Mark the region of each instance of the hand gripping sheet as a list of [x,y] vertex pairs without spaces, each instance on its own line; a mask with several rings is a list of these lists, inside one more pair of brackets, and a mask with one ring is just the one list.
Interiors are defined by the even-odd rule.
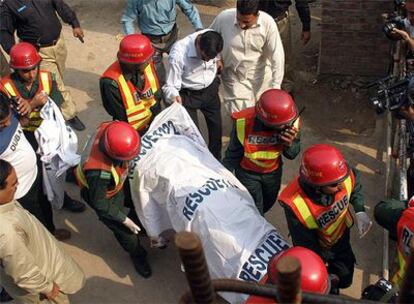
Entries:
[[[138,214],[149,236],[156,237],[165,230],[173,228],[176,232],[185,230],[197,233],[201,239],[212,278],[233,278],[249,281],[259,281],[266,272],[268,260],[290,246],[268,222],[258,212],[252,198],[244,186],[227,170],[210,153],[200,133],[183,107],[175,103],[158,115],[142,140],[142,151],[133,162],[130,177],[132,197]],[[232,303],[241,303],[247,298],[242,295],[224,293],[223,296]]]

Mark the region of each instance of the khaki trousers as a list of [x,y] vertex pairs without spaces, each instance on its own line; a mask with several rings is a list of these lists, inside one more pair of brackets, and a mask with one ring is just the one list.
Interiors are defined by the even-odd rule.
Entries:
[[62,293],[59,293],[57,297],[53,300],[52,301],[47,299],[41,300],[40,301],[39,295],[28,295],[20,297],[15,298],[14,301],[17,304],[29,304],[27,303],[36,304],[71,304],[67,295]]
[[72,119],[77,114],[75,105],[73,102],[72,97],[70,93],[65,87],[63,81],[63,76],[65,68],[65,64],[67,56],[67,51],[64,39],[63,34],[61,34],[57,43],[53,46],[47,47],[43,47],[39,49],[39,53],[42,58],[40,66],[41,69],[49,71],[55,75],[57,84],[59,90],[62,94],[64,101],[60,108],[65,119],[66,120]]
[[11,71],[10,70],[9,65],[1,48],[0,49],[0,78],[5,76],[9,74],[10,74]]
[[281,39],[283,44],[285,55],[285,72],[283,81],[281,87],[284,90],[288,92],[292,92],[294,87],[294,78],[293,71],[290,64],[289,64],[292,59],[292,46],[291,29],[291,25],[289,15],[287,17],[279,21],[276,21]]

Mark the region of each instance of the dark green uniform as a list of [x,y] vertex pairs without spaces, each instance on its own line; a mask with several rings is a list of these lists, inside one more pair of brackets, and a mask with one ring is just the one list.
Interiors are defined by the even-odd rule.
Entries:
[[113,187],[114,182],[111,174],[108,172],[100,170],[88,170],[84,173],[89,187],[88,188],[84,187],[81,191],[82,198],[93,208],[102,222],[110,229],[111,229],[121,246],[129,253],[134,256],[140,256],[145,257],[146,253],[144,248],[140,244],[138,237],[123,224],[127,216],[133,220],[136,218],[135,211],[131,206],[125,206],[124,201],[125,181],[123,190],[120,191],[109,200],[106,196],[107,190]]
[[403,201],[392,199],[388,200],[382,201],[375,206],[374,213],[374,217],[377,223],[385,229],[389,231],[389,235],[391,239],[397,241],[397,226],[403,212],[407,207],[407,201]]
[[[284,208],[290,234],[292,238],[293,245],[305,247],[312,250],[320,256],[324,261],[328,263],[328,272],[331,274],[336,274],[340,280],[338,288],[348,288],[352,283],[353,275],[354,271],[355,257],[350,244],[350,230],[348,227],[344,234],[332,248],[325,248],[320,245],[318,235],[316,230],[311,230],[304,226],[297,218],[293,211],[285,204],[281,203],[282,207]],[[334,203],[334,195],[328,195],[320,192],[318,188],[312,187],[300,180],[299,181],[300,186],[308,197],[316,204],[324,206],[328,206]],[[364,204],[364,198],[362,192],[362,186],[360,183],[359,173],[354,169],[352,169],[355,177],[355,182],[354,189],[350,198],[350,204],[353,206],[355,213],[365,211]]]
[[[113,120],[116,120],[128,122],[126,113],[125,108],[123,104],[121,95],[120,90],[116,81],[108,78],[100,78],[100,88],[103,105],[108,114],[112,116]],[[126,80],[130,80],[133,85],[140,90],[142,90],[145,83],[144,79],[142,75],[138,73],[134,74],[124,72],[123,74]],[[155,100],[158,102],[152,107],[150,109],[154,118],[161,110],[161,100],[163,99],[162,90],[160,89],[154,93]],[[121,67],[122,70],[122,64]]]
[[[226,151],[225,156],[222,162],[227,169],[231,171],[235,170],[235,175],[239,180],[247,189],[252,196],[259,211],[262,215],[271,209],[275,202],[280,189],[283,163],[282,159],[279,167],[275,171],[268,173],[261,173],[245,170],[239,166],[244,155],[244,148],[237,137],[236,124],[234,124],[231,134],[229,145]],[[286,146],[283,152],[283,156],[291,160],[295,158],[299,153],[301,148],[300,141],[300,134],[295,138],[291,146]],[[254,132],[257,132],[269,130],[260,120],[255,119],[255,124],[253,128]]]

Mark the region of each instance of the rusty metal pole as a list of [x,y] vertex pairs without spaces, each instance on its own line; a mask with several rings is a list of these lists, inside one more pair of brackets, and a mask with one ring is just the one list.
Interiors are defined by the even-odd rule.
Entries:
[[175,238],[175,243],[178,249],[185,271],[187,279],[192,295],[192,299],[194,303],[210,304],[215,302],[215,294],[208,269],[201,241],[196,234],[189,232],[179,232]]
[[280,259],[276,266],[277,276],[278,301],[280,303],[290,303],[297,304],[301,303],[302,299],[301,290],[300,288],[301,284],[301,265],[298,259],[294,257],[286,256]]

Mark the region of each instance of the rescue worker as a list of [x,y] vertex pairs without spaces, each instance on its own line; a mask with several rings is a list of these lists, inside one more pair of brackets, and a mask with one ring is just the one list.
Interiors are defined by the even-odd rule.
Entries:
[[263,215],[269,211],[275,202],[280,189],[283,163],[282,155],[289,159],[294,159],[300,151],[300,144],[299,131],[300,121],[297,108],[291,96],[287,93],[278,89],[269,89],[262,94],[255,107],[251,107],[232,114],[235,123],[230,138],[230,142],[223,160],[223,165],[231,171],[235,170],[235,175],[246,188],[252,196],[259,211]]
[[324,144],[318,144],[310,147],[304,152],[300,168],[300,174],[281,193],[278,199],[285,210],[288,226],[294,246],[302,246],[312,250],[320,256],[328,266],[328,272],[336,277],[332,285],[331,293],[338,294],[340,288],[346,288],[351,285],[353,278],[355,259],[350,242],[350,229],[354,222],[350,209],[350,204],[352,205],[356,214],[360,238],[364,236],[369,230],[372,224],[369,217],[365,212],[362,188],[357,171],[349,166],[340,151],[332,146]]
[[[260,280],[259,284],[265,285],[266,284],[270,284],[277,285],[277,271],[276,267],[281,258],[289,256],[299,260],[301,267],[301,290],[304,292],[308,292],[320,294],[328,294],[330,289],[330,282],[328,272],[322,259],[316,254],[313,251],[303,247],[297,246],[288,249],[276,256],[269,262],[268,269],[268,273]],[[255,296],[250,296],[247,300],[246,304],[267,304],[276,303],[274,299]]]
[[88,143],[82,156],[81,162],[76,169],[75,173],[78,183],[81,188],[81,196],[95,211],[99,218],[114,234],[116,238],[125,251],[129,253],[131,257],[135,268],[140,275],[146,278],[151,277],[151,269],[146,259],[146,251],[141,245],[137,235],[141,229],[131,219],[134,215],[134,210],[126,208],[124,204],[124,183],[127,177],[129,161],[136,157],[140,150],[140,138],[138,133],[126,122],[114,121],[116,122],[105,122],[100,125],[94,137],[92,137]]
[[147,129],[151,121],[161,110],[162,91],[160,87],[157,75],[152,58],[154,51],[150,41],[146,36],[139,34],[132,34],[123,38],[120,44],[118,55],[118,60],[113,63],[103,74],[100,80],[100,90],[104,108],[113,119],[127,122],[142,135]]
[[[10,67],[14,69],[13,73],[0,79],[0,92],[7,96],[11,96],[17,103],[19,107],[19,114],[22,116],[28,116],[28,122],[23,128],[25,136],[35,151],[38,151],[38,143],[34,134],[35,130],[39,127],[42,122],[40,115],[40,109],[47,101],[49,96],[59,107],[64,101],[61,93],[58,89],[54,74],[44,70],[39,69],[41,58],[34,46],[26,42],[20,42],[12,47],[10,51]],[[86,208],[84,203],[72,199],[65,191],[63,208],[72,212],[83,212]],[[42,173],[40,160],[38,156],[37,162],[39,169]],[[22,113],[23,104],[25,109]]]
[[379,202],[374,209],[374,216],[377,223],[390,232],[390,238],[397,241],[397,248],[399,265],[399,269],[394,276],[392,280],[392,283],[400,287],[405,274],[406,269],[409,256],[412,251],[410,248],[414,248],[414,196],[408,201],[401,201],[393,199]]

